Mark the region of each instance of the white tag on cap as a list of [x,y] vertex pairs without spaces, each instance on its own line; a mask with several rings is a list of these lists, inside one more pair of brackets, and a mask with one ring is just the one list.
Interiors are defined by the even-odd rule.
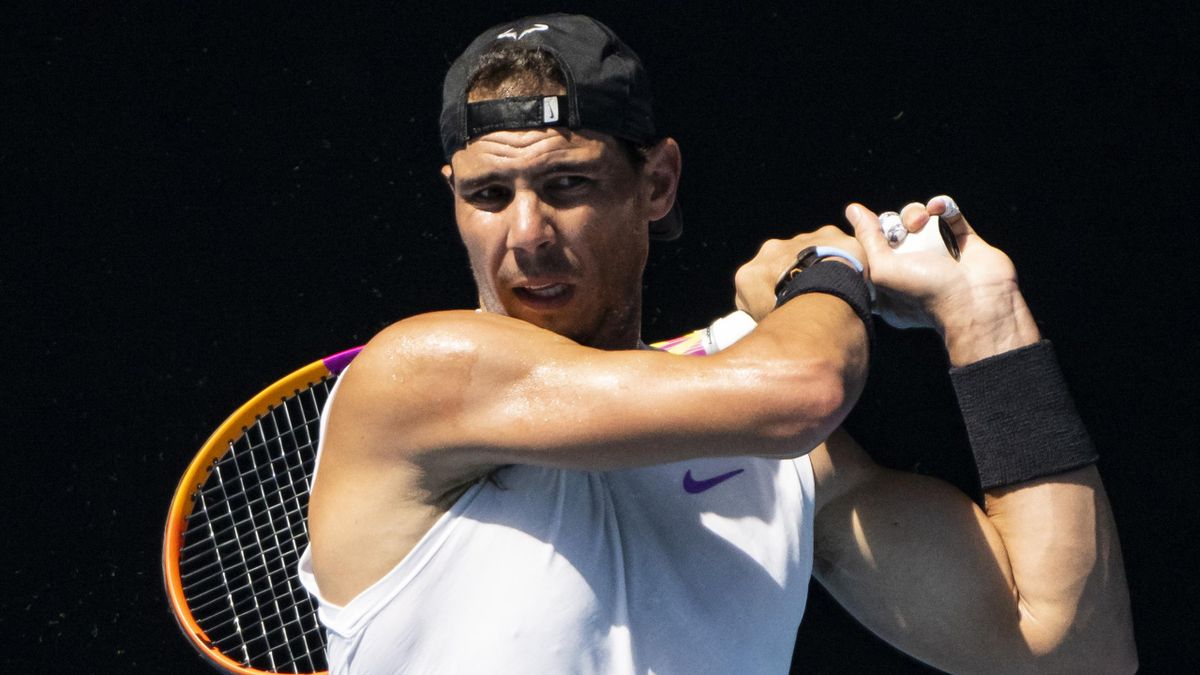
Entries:
[[559,115],[558,98],[555,96],[548,96],[543,98],[543,122],[548,124],[559,121]]

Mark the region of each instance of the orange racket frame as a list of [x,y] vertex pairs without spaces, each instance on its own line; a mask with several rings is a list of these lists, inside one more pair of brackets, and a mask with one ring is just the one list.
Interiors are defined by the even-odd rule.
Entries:
[[336,378],[361,348],[355,348],[314,362],[282,378],[245,403],[219,426],[203,445],[183,475],[171,503],[165,528],[162,558],[165,588],[172,611],[181,629],[199,653],[216,665],[235,673],[260,674],[290,671],[263,670],[238,661],[216,648],[212,639],[193,614],[182,579],[181,560],[189,518],[195,509],[197,495],[203,488],[217,462],[258,422],[312,386]]

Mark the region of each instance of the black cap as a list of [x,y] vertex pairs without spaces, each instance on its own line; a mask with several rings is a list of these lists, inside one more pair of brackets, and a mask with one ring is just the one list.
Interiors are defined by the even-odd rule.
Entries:
[[[450,67],[444,82],[440,128],[446,161],[469,140],[492,131],[560,126],[597,131],[647,146],[663,138],[656,131],[649,80],[638,56],[605,25],[587,16],[553,14],[525,18],[491,27],[474,40]],[[467,86],[480,64],[481,57],[495,47],[514,44],[550,54],[558,64],[566,82],[566,96],[525,96],[467,103]],[[665,218],[650,223],[650,238],[673,241],[682,233],[682,218],[678,201]]]

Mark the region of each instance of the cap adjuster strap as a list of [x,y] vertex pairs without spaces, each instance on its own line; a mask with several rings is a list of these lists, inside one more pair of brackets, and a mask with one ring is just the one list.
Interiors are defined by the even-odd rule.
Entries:
[[[654,144],[663,138],[656,129],[650,87],[641,60],[607,26],[587,16],[554,13],[496,25],[481,33],[451,65],[442,86],[442,109],[439,120],[444,160],[448,161],[472,139],[494,131],[562,127],[604,133],[640,146]],[[516,97],[491,101],[468,102],[468,88],[486,56],[502,48],[513,46],[551,55],[564,77],[565,95]],[[668,241],[678,237],[683,227],[680,211],[677,203],[665,218],[650,222],[649,238]]]
[[473,138],[492,131],[535,128],[555,126],[567,126],[569,115],[569,97],[565,95],[547,96],[538,95],[488,100],[469,103],[466,105],[468,138]]

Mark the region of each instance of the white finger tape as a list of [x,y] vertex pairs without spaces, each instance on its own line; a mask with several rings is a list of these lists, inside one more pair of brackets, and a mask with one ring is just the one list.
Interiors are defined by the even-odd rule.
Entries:
[[905,240],[909,234],[905,227],[899,215],[895,212],[884,212],[879,215],[881,229],[890,246],[894,249],[901,245]]
[[961,212],[954,199],[947,195],[942,195],[938,198],[942,199],[946,207],[942,217],[949,219],[959,216]]

